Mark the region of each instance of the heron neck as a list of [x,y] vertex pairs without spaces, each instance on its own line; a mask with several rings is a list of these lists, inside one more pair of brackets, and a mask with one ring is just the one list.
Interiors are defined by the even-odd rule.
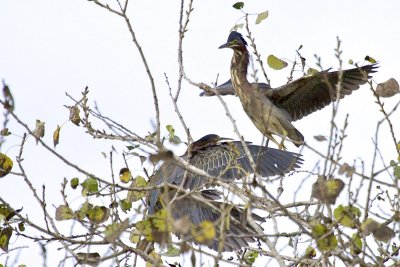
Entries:
[[234,52],[231,63],[231,77],[233,86],[236,93],[240,98],[247,92],[251,92],[251,87],[247,79],[247,69],[249,62],[249,54],[246,48],[245,48],[241,50],[234,50]]

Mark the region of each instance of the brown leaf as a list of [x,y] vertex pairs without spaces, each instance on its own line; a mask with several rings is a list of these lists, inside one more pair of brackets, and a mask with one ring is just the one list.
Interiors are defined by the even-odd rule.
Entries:
[[338,179],[329,179],[327,180],[320,177],[313,185],[312,188],[312,197],[316,198],[327,204],[333,204],[335,203],[338,196],[343,189],[344,187],[344,183],[342,180]]
[[69,106],[70,112],[69,120],[76,125],[79,126],[81,120],[80,119],[80,111],[78,107],[76,106],[71,106],[70,108]]
[[381,97],[391,97],[399,93],[399,85],[397,81],[393,78],[391,78],[385,82],[381,83],[378,84],[376,90],[376,94]]
[[341,165],[338,172],[340,175],[345,174],[348,178],[352,177],[353,173],[354,175],[355,169],[355,168],[346,163],[345,163]]
[[313,137],[315,138],[313,139],[315,139],[320,142],[328,140],[327,139],[325,136],[321,135],[317,135]]
[[43,137],[44,137],[45,131],[45,122],[39,121],[41,120],[36,120],[36,126],[33,132],[33,134],[36,139],[36,143],[38,143],[38,140]]

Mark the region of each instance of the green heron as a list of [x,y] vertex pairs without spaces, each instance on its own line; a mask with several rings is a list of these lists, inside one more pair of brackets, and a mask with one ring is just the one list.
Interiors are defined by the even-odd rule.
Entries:
[[[284,139],[287,137],[297,146],[301,145],[304,141],[303,135],[293,126],[291,122],[299,119],[322,108],[336,100],[336,93],[333,86],[338,83],[339,77],[339,72],[322,71],[310,76],[301,78],[280,87],[274,89],[267,85],[262,83],[259,89],[257,84],[250,84],[247,79],[247,69],[249,62],[249,55],[246,42],[240,33],[232,31],[229,36],[227,42],[218,48],[230,48],[234,51],[231,63],[231,83],[235,94],[239,96],[240,100],[245,111],[260,132],[280,147],[283,145],[278,143],[272,136],[272,134],[280,136]],[[370,74],[376,72],[377,65],[374,64],[343,71],[342,86],[340,93],[341,98],[350,94],[364,84],[371,78]],[[222,94],[233,94],[229,81],[222,86]]]
[[[219,229],[218,223],[221,219],[221,206],[230,207],[227,211],[229,215],[237,220],[231,222],[226,232],[226,239],[222,250],[229,251],[239,250],[255,240],[249,236],[257,232],[254,228],[247,224],[240,223],[242,215],[242,209],[217,201],[222,194],[215,190],[203,190],[205,186],[212,185],[208,183],[207,178],[192,173],[166,160],[150,179],[149,186],[157,186],[165,182],[172,185],[179,186],[183,189],[190,189],[191,193],[187,191],[179,192],[172,188],[168,188],[168,193],[164,192],[165,187],[158,188],[150,191],[147,195],[148,211],[149,216],[162,209],[168,201],[175,199],[170,205],[171,215],[175,221],[186,217],[192,225],[197,226],[204,221],[215,222],[217,233]],[[203,137],[189,146],[182,158],[192,165],[225,182],[230,183],[251,173],[253,169],[240,141],[232,141],[214,134],[210,134]],[[247,143],[250,153],[257,165],[257,172],[263,177],[282,175],[301,166],[302,160],[299,154],[266,147],[259,146]],[[216,239],[209,246],[213,249],[218,250],[218,243]],[[253,218],[257,221],[262,221],[263,219],[252,213]],[[177,193],[183,196],[174,199]]]

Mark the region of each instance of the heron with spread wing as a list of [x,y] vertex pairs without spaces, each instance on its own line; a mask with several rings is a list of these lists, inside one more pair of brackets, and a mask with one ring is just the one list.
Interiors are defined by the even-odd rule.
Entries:
[[[230,221],[229,227],[226,231],[225,241],[222,247],[223,251],[235,251],[247,246],[251,242],[256,240],[250,236],[255,234],[257,230],[243,219],[242,209],[238,207],[219,201],[222,194],[217,190],[203,188],[214,185],[206,177],[193,173],[169,161],[165,161],[154,175],[150,177],[149,186],[155,187],[164,183],[167,187],[161,186],[148,192],[147,197],[148,210],[149,216],[161,210],[169,204],[173,221],[185,218],[193,225],[197,226],[206,220],[215,224],[215,229],[219,232],[219,227],[223,214],[234,219]],[[198,169],[202,170],[226,183],[230,183],[254,172],[253,168],[241,142],[219,137],[218,135],[211,134],[203,137],[189,146],[182,158]],[[299,154],[246,143],[256,165],[256,172],[263,177],[282,175],[294,170],[303,164]],[[219,242],[215,238],[209,245],[213,250],[218,250]],[[259,216],[252,214],[252,218],[256,221],[264,221]],[[178,190],[174,187],[168,187],[168,185],[178,186],[184,190]]]
[[[218,48],[229,48],[233,49],[233,55],[231,63],[231,80],[221,86],[220,90],[222,94],[236,94],[239,98],[246,113],[261,133],[282,148],[283,144],[276,141],[272,135],[282,136],[283,140],[287,137],[297,146],[301,145],[304,141],[303,135],[293,126],[291,122],[302,118],[326,106],[336,100],[337,95],[335,87],[339,80],[339,72],[329,72],[329,70],[319,72],[311,76],[304,77],[282,86],[274,89],[266,84],[252,84],[247,81],[247,70],[249,62],[249,55],[246,42],[240,33],[232,31],[229,36],[227,42]],[[376,72],[377,65],[373,64],[357,68],[342,71],[342,77],[340,93],[340,98],[350,94],[364,84],[371,78],[371,74]],[[204,95],[211,95],[214,93],[207,93]]]

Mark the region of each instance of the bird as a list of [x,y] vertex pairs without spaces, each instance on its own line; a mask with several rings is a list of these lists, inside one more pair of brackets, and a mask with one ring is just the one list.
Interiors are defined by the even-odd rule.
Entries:
[[[167,185],[154,188],[147,193],[146,200],[149,216],[161,210],[170,202],[171,217],[176,221],[185,218],[194,226],[198,226],[205,221],[213,222],[216,226],[217,234],[219,234],[218,224],[221,220],[222,209],[235,220],[231,221],[226,232],[226,239],[222,251],[237,251],[256,240],[250,236],[258,230],[244,222],[243,209],[220,201],[222,193],[215,189],[205,189],[213,185],[204,177],[190,172],[170,161],[165,161],[149,180],[148,186],[155,187],[162,184]],[[241,142],[219,136],[215,134],[209,134],[190,144],[181,158],[189,163],[226,183],[231,183],[249,174],[254,172]],[[263,177],[282,175],[300,167],[303,161],[300,154],[257,145],[245,142],[256,165],[256,172]],[[214,239],[207,245],[214,250],[218,250],[218,239]],[[252,219],[260,222],[264,219],[251,212]],[[178,185],[183,190],[176,190]],[[174,187],[167,187],[173,184]]]
[[[304,144],[304,137],[299,130],[297,130],[291,122],[298,120],[326,106],[336,100],[337,95],[334,85],[338,83],[339,77],[339,71],[330,72],[330,69],[319,72],[311,76],[303,77],[277,88],[271,88],[270,85],[263,83],[250,83],[247,79],[247,69],[249,62],[249,53],[247,49],[247,43],[241,34],[233,30],[229,35],[227,42],[219,47],[220,49],[225,48],[229,48],[233,49],[233,55],[230,68],[231,80],[223,84],[220,89],[223,94],[236,94],[239,98],[242,104],[244,110],[257,128],[263,135],[282,148],[284,139],[288,138],[297,146]],[[342,85],[340,93],[340,98],[350,94],[364,84],[371,78],[371,74],[376,72],[377,67],[377,63],[342,71]],[[278,143],[272,135],[277,135],[282,137],[282,142]],[[209,92],[203,95],[214,95]]]

